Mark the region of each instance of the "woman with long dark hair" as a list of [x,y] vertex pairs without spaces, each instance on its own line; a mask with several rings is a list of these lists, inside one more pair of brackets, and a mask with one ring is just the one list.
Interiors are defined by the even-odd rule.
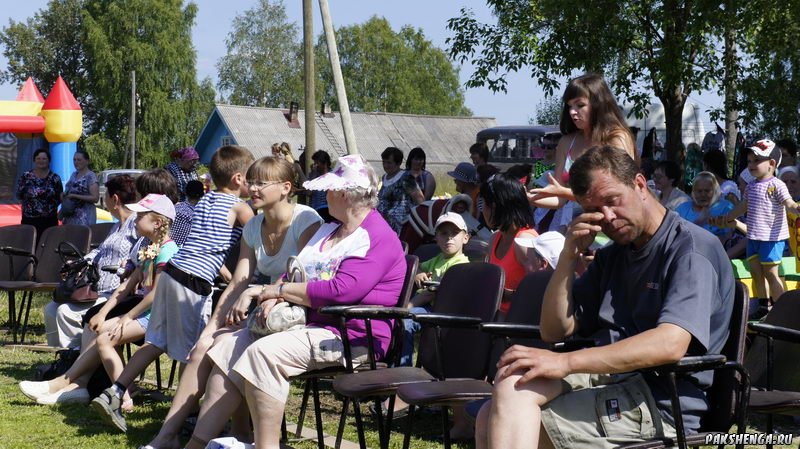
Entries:
[[527,200],[524,187],[515,176],[504,173],[492,176],[482,184],[480,194],[484,202],[482,211],[485,222],[489,228],[498,230],[490,243],[489,262],[502,267],[505,272],[504,294],[500,309],[504,314],[508,311],[511,296],[524,276],[529,272],[535,271],[528,260],[528,249],[516,243],[515,238],[529,238],[539,236],[533,228],[533,218],[530,206]]
[[529,199],[532,205],[539,207],[555,208],[563,206],[566,200],[574,199],[571,189],[568,187],[570,166],[589,148],[596,145],[608,145],[623,149],[638,163],[639,157],[636,151],[634,139],[625,121],[623,114],[603,77],[592,73],[588,73],[569,81],[563,95],[563,104],[560,125],[562,136],[556,148],[554,176],[550,179],[551,183],[543,188],[532,190]]

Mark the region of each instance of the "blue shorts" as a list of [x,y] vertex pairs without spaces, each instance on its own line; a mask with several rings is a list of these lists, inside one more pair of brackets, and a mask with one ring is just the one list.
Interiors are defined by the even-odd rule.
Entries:
[[748,239],[747,244],[746,255],[748,260],[757,256],[762,264],[781,264],[782,258],[786,244],[786,240],[776,241],[761,241]]

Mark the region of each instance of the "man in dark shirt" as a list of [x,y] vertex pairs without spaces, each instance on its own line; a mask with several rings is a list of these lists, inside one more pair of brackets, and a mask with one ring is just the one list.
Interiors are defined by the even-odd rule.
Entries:
[[[712,234],[665,209],[647,188],[646,181],[631,158],[623,151],[610,147],[594,147],[575,162],[570,171],[570,182],[577,201],[585,211],[570,224],[563,252],[546,292],[541,315],[541,334],[545,341],[558,341],[575,334],[599,340],[601,346],[565,354],[518,346],[511,347],[501,358],[492,403],[480,411],[476,435],[477,448],[535,448],[540,447],[601,448],[675,434],[666,383],[656,376],[639,374],[636,370],[674,362],[684,356],[720,352],[727,337],[734,295],[733,271],[720,243]],[[679,382],[678,389],[687,431],[696,431],[707,404],[704,389],[711,384],[711,373],[703,373]],[[579,256],[602,230],[615,243],[599,251],[585,274],[575,281],[574,274]]]

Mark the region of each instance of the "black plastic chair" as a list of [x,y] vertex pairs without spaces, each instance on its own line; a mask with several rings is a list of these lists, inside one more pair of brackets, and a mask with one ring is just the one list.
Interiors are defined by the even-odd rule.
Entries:
[[[398,362],[402,351],[402,343],[404,327],[401,320],[395,320],[392,330],[391,342],[386,355],[382,361],[377,360],[371,352],[372,345],[371,320],[382,318],[379,316],[367,314],[357,316],[366,320],[370,353],[369,361],[356,366],[352,366],[352,356],[345,326],[346,318],[340,323],[340,330],[345,346],[345,357],[348,363],[346,366],[337,366],[306,372],[290,380],[304,380],[305,384],[303,397],[294,438],[300,438],[305,418],[308,403],[309,395],[313,397],[319,449],[324,449],[324,433],[322,427],[322,414],[319,396],[319,378],[332,378],[340,374],[387,367]],[[406,271],[403,285],[395,307],[396,311],[406,310],[415,287],[414,282],[419,264],[418,258],[413,255],[405,255]],[[340,447],[349,403],[345,400],[342,408],[335,446]],[[344,306],[325,307],[320,312],[339,316],[345,318],[345,312],[352,307]],[[383,309],[376,307],[364,306],[360,308]],[[287,437],[284,429],[283,440]]]
[[[382,413],[376,413],[381,448],[388,448],[396,390],[400,385],[418,382],[428,382],[450,378],[463,378],[482,379],[486,376],[489,349],[491,345],[489,336],[478,331],[478,324],[494,318],[503,292],[504,274],[500,267],[485,263],[469,263],[452,266],[443,276],[431,314],[418,315],[413,318],[423,325],[416,367],[399,367],[340,375],[334,379],[334,389],[353,403],[361,448],[366,448],[360,410],[360,400],[373,399],[377,410],[381,410],[381,397],[390,396],[385,425]],[[349,309],[348,314],[355,313]]]
[[[461,405],[480,399],[490,398],[492,394],[492,386],[489,381],[493,380],[496,373],[496,364],[505,349],[514,344],[544,348],[548,349],[549,345],[535,338],[512,339],[513,324],[531,325],[535,326],[539,324],[544,293],[553,271],[529,273],[523,278],[513,296],[508,314],[503,323],[489,323],[481,324],[481,329],[490,334],[504,338],[496,341],[487,355],[489,359],[487,381],[480,379],[460,379],[400,385],[397,391],[397,396],[411,406],[418,407],[425,405],[430,406],[441,406],[443,411],[449,407]],[[404,448],[408,448],[413,424],[413,414],[409,414],[404,440]],[[449,428],[446,415],[442,419],[443,429],[443,439],[445,448],[450,448]]]
[[108,236],[115,223],[111,222],[107,223],[96,223],[89,226],[91,232],[90,251],[100,246],[102,243]]
[[[674,447],[680,448],[706,446],[706,436],[711,433],[728,433],[732,425],[736,424],[738,433],[746,432],[746,416],[750,395],[750,377],[743,365],[745,348],[749,299],[746,286],[736,281],[733,309],[730,321],[728,338],[720,354],[712,354],[685,357],[676,363],[650,369],[662,375],[669,376],[673,415],[679,418],[675,420],[677,439],[667,438],[626,445],[624,449],[648,449]],[[684,431],[679,399],[676,387],[676,381],[679,376],[714,369],[713,383],[706,392],[709,408],[701,419],[700,432],[688,435]],[[736,448],[744,448],[742,444]]]
[[[0,257],[0,283],[27,281],[32,282],[33,274],[33,269],[37,261],[34,255],[36,243],[36,227],[29,225],[14,225],[12,226],[0,227],[0,250],[6,257]],[[9,301],[9,328],[12,332],[14,342],[16,342],[16,323],[21,321],[22,307],[17,317],[15,291],[11,290],[7,292]]]
[[[751,375],[753,385],[767,388],[765,390],[753,389],[750,393],[749,411],[767,415],[766,434],[773,434],[773,415],[800,416],[800,386],[793,382],[792,376],[782,376],[776,379],[775,372],[797,372],[797,359],[800,354],[800,289],[784,292],[761,323],[749,323],[749,329],[760,337],[754,341],[746,360],[745,365]],[[766,446],[771,449],[772,444]]]
[[[26,255],[34,259],[34,273],[31,281],[10,281],[0,282],[0,289],[8,292],[10,298],[13,292],[23,292],[23,298],[20,304],[20,316],[24,307],[25,313],[20,336],[20,344],[24,341],[30,309],[32,302],[32,293],[37,292],[53,292],[60,280],[60,272],[63,262],[63,258],[58,256],[58,245],[63,242],[68,242],[83,252],[88,251],[89,244],[91,237],[91,231],[88,226],[76,225],[63,225],[47,228],[37,243],[35,253]],[[17,320],[12,331],[14,343],[16,343],[16,335],[20,320]]]
[[427,244],[423,244],[416,248],[413,254],[419,258],[420,263],[422,263],[433,258],[439,254],[441,250],[437,244],[433,243],[429,243]]

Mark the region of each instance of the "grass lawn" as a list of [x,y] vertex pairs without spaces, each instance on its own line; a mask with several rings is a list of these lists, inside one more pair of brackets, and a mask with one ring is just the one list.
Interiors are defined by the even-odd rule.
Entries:
[[[17,385],[20,381],[33,379],[35,366],[53,361],[54,355],[48,352],[36,352],[11,346],[11,335],[0,333],[0,375],[0,449],[55,448],[78,448],[97,449],[114,447],[121,448],[136,447],[148,443],[151,437],[156,434],[169,407],[169,402],[154,400],[147,394],[136,397],[136,410],[127,416],[129,432],[123,435],[110,430],[89,407],[80,405],[47,406],[35,404],[21,393]],[[434,438],[441,433],[439,413],[417,413],[411,447],[417,449],[443,447]],[[335,435],[340,403],[331,393],[329,384],[322,383],[322,404],[325,433]],[[44,331],[42,323],[42,308],[47,298],[41,297],[35,300],[31,312],[32,333],[29,340],[34,343],[44,341]],[[775,446],[779,448],[796,448],[800,437],[800,427],[787,417],[776,417],[776,432],[793,433],[797,436],[792,446]],[[302,384],[295,384],[287,409],[289,423],[295,422],[302,394]],[[396,420],[391,447],[402,448],[402,436],[400,429],[404,429],[405,419]],[[0,301],[0,328],[7,326],[8,302],[3,295]],[[357,443],[354,421],[350,418],[343,438]],[[763,417],[751,416],[750,432],[764,431]],[[312,449],[317,447],[315,441],[299,441],[289,443],[294,448]],[[377,432],[371,431],[367,435],[367,445],[372,448],[378,446]],[[367,429],[374,429],[374,423],[366,407],[362,407]],[[164,356],[162,360],[163,379],[167,379],[170,364]],[[313,425],[313,414],[310,409],[305,423]],[[152,365],[145,378],[156,379]],[[151,382],[140,384],[145,389],[154,389]],[[472,448],[471,444],[453,446],[460,448]],[[295,427],[289,424],[290,433]]]

